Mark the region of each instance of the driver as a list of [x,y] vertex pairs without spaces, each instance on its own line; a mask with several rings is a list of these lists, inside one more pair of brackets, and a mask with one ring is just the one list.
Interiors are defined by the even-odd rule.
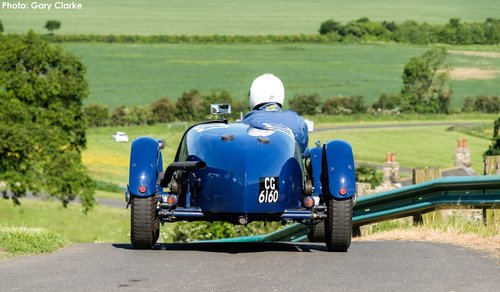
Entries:
[[290,110],[282,111],[282,106],[284,101],[285,93],[283,84],[279,78],[269,72],[256,78],[252,83],[249,92],[249,99],[251,111],[244,116],[242,122],[254,128],[261,129],[268,129],[274,126],[280,126],[289,128],[293,133],[302,153],[303,157],[306,157],[308,153],[308,129],[304,119],[295,112]]

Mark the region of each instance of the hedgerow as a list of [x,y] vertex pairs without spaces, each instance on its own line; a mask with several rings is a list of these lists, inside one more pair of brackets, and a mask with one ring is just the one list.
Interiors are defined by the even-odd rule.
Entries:
[[435,24],[421,23],[411,20],[407,20],[401,23],[390,21],[374,22],[365,17],[342,24],[332,19],[324,21],[320,26],[319,34],[273,35],[149,35],[97,35],[93,34],[49,35],[44,36],[45,40],[56,43],[63,42],[128,43],[140,44],[161,43],[169,43],[173,44],[180,43],[248,43],[263,44],[268,43],[272,44],[281,43],[345,43],[368,42],[392,42],[414,44],[429,44],[438,43],[459,45],[484,44],[500,44],[500,19],[488,18],[483,22],[463,22],[458,18],[451,18],[447,24]]

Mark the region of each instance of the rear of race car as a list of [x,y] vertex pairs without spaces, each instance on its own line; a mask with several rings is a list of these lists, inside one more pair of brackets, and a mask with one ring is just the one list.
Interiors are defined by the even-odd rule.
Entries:
[[187,208],[199,210],[204,216],[198,215],[193,218],[186,217],[187,221],[201,216],[205,220],[225,220],[238,223],[245,223],[255,220],[280,220],[283,213],[288,209],[296,209],[301,207],[303,188],[303,172],[302,159],[296,143],[291,133],[283,130],[259,130],[243,124],[227,124],[222,123],[199,125],[189,130],[180,147],[179,161],[202,161],[206,164],[206,168],[186,172],[180,171],[173,179],[177,185],[181,186],[178,192],[179,196],[179,204],[176,208],[171,210],[170,217],[182,217]]
[[324,241],[330,251],[348,251],[352,228],[352,208],[354,201],[355,186],[353,154],[349,144],[339,140],[329,141],[322,146],[311,149],[308,161],[309,167],[305,170],[300,149],[294,138],[293,133],[285,128],[256,129],[241,123],[210,122],[192,127],[185,134],[179,146],[175,160],[163,171],[158,141],[150,138],[140,138],[135,140],[132,145],[128,200],[132,206],[132,226],[131,239],[135,248],[150,248],[158,238],[159,222],[188,221],[226,221],[238,224],[244,224],[254,221],[297,221],[307,224],[309,241]]

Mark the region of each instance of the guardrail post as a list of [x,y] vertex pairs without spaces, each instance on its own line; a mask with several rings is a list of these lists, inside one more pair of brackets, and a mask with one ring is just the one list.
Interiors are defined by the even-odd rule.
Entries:
[[[484,174],[487,175],[496,175],[500,174],[500,155],[496,155],[498,156],[485,156],[484,159]],[[489,223],[494,221],[496,217],[497,212],[498,211],[485,208],[482,209],[483,215],[483,222],[485,225]]]
[[500,174],[500,155],[496,155],[498,156],[485,156],[484,161],[484,174],[487,175],[491,175]]
[[[364,183],[356,182],[356,197],[358,198],[368,195],[371,191],[371,184],[369,183]],[[361,237],[362,235],[361,230],[359,226],[355,227],[353,227],[352,236],[355,237]]]
[[[441,175],[439,167],[422,167],[413,169],[413,179],[412,177],[413,184],[417,184],[429,180],[441,177]],[[423,224],[425,218],[426,221],[432,220],[441,213],[433,212],[432,213],[424,216],[422,213],[413,216],[413,225],[419,225]]]

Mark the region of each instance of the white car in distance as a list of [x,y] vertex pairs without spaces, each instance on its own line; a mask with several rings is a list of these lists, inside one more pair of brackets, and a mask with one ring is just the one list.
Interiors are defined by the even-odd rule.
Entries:
[[127,135],[123,132],[116,132],[116,133],[112,135],[112,140],[115,142],[122,142],[126,143],[129,142],[129,139]]

